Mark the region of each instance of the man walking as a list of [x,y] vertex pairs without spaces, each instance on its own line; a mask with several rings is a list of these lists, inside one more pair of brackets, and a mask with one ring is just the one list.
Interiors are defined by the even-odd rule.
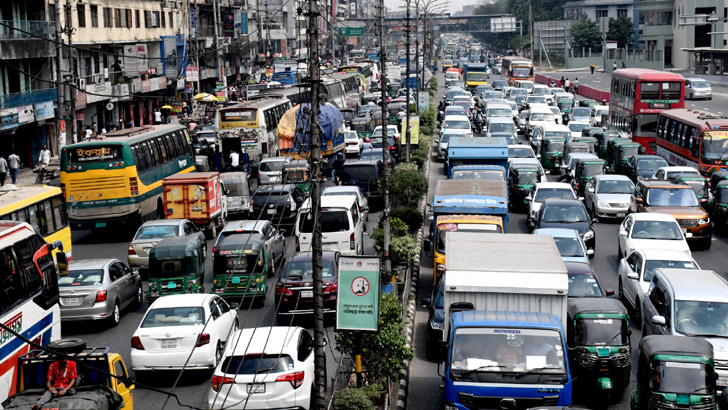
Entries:
[[595,69],[595,64],[593,63],[591,63],[590,68],[591,73],[593,76]]
[[0,186],[4,186],[4,184],[6,177],[8,168],[8,164],[6,160],[1,156],[0,157]]
[[8,165],[10,172],[12,183],[12,184],[16,184],[17,173],[20,166],[20,159],[13,151],[10,156],[8,158]]
[[564,90],[568,92],[570,91],[570,82],[567,77],[567,79],[565,81],[564,86]]
[[239,166],[239,154],[233,150],[230,150],[230,153],[229,158],[231,162],[230,165],[231,168],[238,168]]
[[617,68],[617,64],[616,61],[614,62],[613,63],[613,70],[614,72]]
[[577,77],[574,82],[574,94],[578,95],[579,85],[579,81]]
[[153,115],[154,113],[154,125],[158,125],[162,124],[162,113],[158,110],[160,109],[155,109]]

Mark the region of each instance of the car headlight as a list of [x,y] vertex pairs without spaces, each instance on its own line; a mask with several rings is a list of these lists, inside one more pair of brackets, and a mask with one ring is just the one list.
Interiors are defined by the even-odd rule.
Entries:
[[709,217],[705,217],[707,218],[699,219],[698,223],[701,224],[708,224],[710,223],[710,219]]
[[594,238],[594,233],[592,230],[588,230],[583,236],[583,240],[589,240],[593,238]]
[[597,201],[597,206],[601,208],[606,208],[610,207],[608,202],[607,204],[607,202],[600,200]]

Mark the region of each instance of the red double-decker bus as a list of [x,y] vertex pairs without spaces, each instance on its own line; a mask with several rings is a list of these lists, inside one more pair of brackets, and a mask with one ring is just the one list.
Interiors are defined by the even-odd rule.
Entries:
[[708,176],[714,172],[726,170],[726,166],[728,158],[728,117],[703,111],[687,109],[667,110],[659,115],[657,131],[657,153],[665,158],[671,165],[690,166],[698,169],[701,174]]
[[612,127],[629,134],[634,141],[640,143],[645,149],[647,153],[656,154],[656,133],[659,114],[664,110],[684,108],[685,104],[685,93],[684,78],[678,74],[646,69],[621,69],[613,72],[610,90],[609,122]]

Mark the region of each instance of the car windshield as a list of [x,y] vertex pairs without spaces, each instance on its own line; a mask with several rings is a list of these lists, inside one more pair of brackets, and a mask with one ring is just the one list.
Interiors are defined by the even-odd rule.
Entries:
[[445,255],[446,234],[451,231],[483,233],[502,233],[501,227],[494,224],[481,224],[459,223],[445,223],[438,225],[436,233],[436,251]]
[[277,172],[282,170],[284,165],[286,164],[286,161],[264,161],[260,163],[259,170],[263,172]]
[[713,394],[715,389],[711,386],[716,386],[715,379],[715,374],[712,365],[700,362],[692,361],[690,356],[686,361],[656,361],[652,366],[650,381],[650,387],[653,391],[669,393],[688,393],[706,395]]
[[[284,279],[295,280],[312,279],[313,271],[313,267],[311,259],[307,261],[293,261],[288,263],[282,275]],[[335,271],[334,263],[332,260],[322,261],[322,267],[323,277],[334,277]]]
[[460,78],[459,72],[457,71],[447,71],[445,77],[448,79],[456,79],[456,80]]
[[519,88],[511,88],[509,91],[509,95],[514,96],[524,96],[524,97],[528,95],[528,91],[527,89]]
[[345,135],[345,139],[357,139],[358,137],[356,133],[354,132],[346,132]]
[[519,169],[515,171],[517,175],[517,181],[519,185],[533,185],[540,181],[538,181],[539,173],[537,169]]
[[86,286],[99,286],[103,282],[104,272],[102,269],[69,269],[67,276],[60,276],[58,279],[59,286],[63,287]]
[[261,206],[265,206],[267,204],[280,204],[289,201],[289,191],[283,191],[265,190],[259,189],[253,196],[253,200],[254,204]]
[[580,133],[581,133],[583,129],[590,127],[590,124],[570,123],[568,126],[571,132]]
[[692,189],[674,188],[650,188],[647,193],[646,204],[650,206],[689,207],[698,207],[698,201],[697,197]]
[[502,88],[507,86],[508,85],[506,81],[504,80],[495,80],[492,85],[493,85],[494,89],[502,89]]
[[554,236],[554,241],[556,244],[562,257],[583,257],[584,253],[581,245],[579,239],[572,237],[558,237]]
[[589,219],[583,205],[579,204],[580,205],[555,205],[545,206],[543,210],[542,222],[553,223],[559,222],[568,223],[588,222]]
[[500,98],[502,97],[502,93],[499,91],[487,91],[483,93],[482,94],[482,98],[485,99],[495,99]]
[[[350,230],[349,219],[349,212],[343,209],[325,209],[321,211],[321,220],[322,232],[326,233],[339,232],[346,232]],[[313,232],[314,223],[314,219],[309,211],[305,211],[299,217],[299,228],[300,232],[305,233]]]
[[675,300],[675,330],[680,333],[688,336],[719,337],[723,338],[728,337],[728,328],[725,321],[728,316],[728,303],[704,301],[697,301]]
[[487,109],[487,116],[490,117],[510,117],[512,114],[512,110],[508,107],[499,107],[497,108],[491,108]]
[[[370,138],[370,142],[374,148],[375,147],[379,148],[382,146],[383,140],[381,133],[377,136],[376,132],[375,135]],[[387,140],[388,146],[395,146],[396,142],[395,137],[391,135],[391,130],[389,130],[390,134],[387,136]]]
[[572,117],[589,117],[590,115],[590,109],[585,107],[576,107],[578,108],[573,108],[572,113]]
[[509,155],[508,153],[509,158],[534,158],[535,156],[532,150],[533,149],[528,148],[514,147],[509,147],[508,150]]
[[683,240],[683,235],[678,224],[671,221],[635,221],[632,231],[632,238],[637,239],[666,240]]
[[465,109],[469,110],[471,107],[472,106],[471,101],[467,100],[456,100],[455,102],[454,100],[454,105],[456,105]]
[[550,198],[574,199],[575,195],[571,189],[559,188],[539,188],[536,193],[534,198],[534,202],[538,202],[540,203]]
[[637,169],[641,171],[655,171],[659,168],[669,166],[666,160],[662,159],[645,159],[641,160],[638,160],[637,165]]
[[529,120],[530,121],[553,121],[554,119],[553,114],[541,113],[531,113]]
[[631,181],[627,180],[601,180],[598,184],[597,189],[597,193],[602,194],[630,194],[634,191],[634,186]]
[[581,318],[576,320],[574,332],[574,340],[575,344],[585,346],[623,346],[628,344],[629,328],[629,324],[627,320],[616,318]]
[[703,80],[691,80],[691,84],[692,88],[705,88],[710,87],[710,86],[707,81]]
[[242,356],[232,356],[225,358],[221,367],[222,371],[230,375],[252,375],[260,373],[281,373],[290,371],[294,367],[294,362],[290,356],[281,354],[268,354],[264,355],[258,354],[246,354]]
[[590,274],[568,274],[569,285],[568,296],[581,298],[588,297],[603,297],[602,293],[596,278]]
[[515,132],[515,126],[516,125],[511,122],[507,123],[491,123],[488,128],[491,133],[511,133]]
[[562,152],[565,144],[564,140],[558,139],[546,139],[545,142],[544,147],[546,151],[555,152]]
[[471,127],[469,121],[455,121],[451,120],[449,121],[445,121],[442,128],[445,129],[468,129],[468,131]]
[[652,281],[653,276],[656,269],[689,269],[694,270],[698,269],[697,265],[693,262],[689,261],[656,260],[647,260],[645,263],[643,281],[648,282]]
[[377,170],[377,166],[372,164],[354,165],[344,165],[342,172],[342,180],[347,182],[350,181],[355,181],[367,183],[374,183],[378,181],[379,177]]
[[150,225],[148,226],[142,226],[137,233],[134,239],[137,240],[146,240],[161,239],[169,237],[173,237],[177,236],[178,230],[178,225]]
[[456,380],[465,380],[475,377],[478,381],[481,373],[526,373],[565,374],[566,370],[562,350],[563,343],[559,332],[554,330],[522,328],[516,329],[511,329],[483,327],[463,327],[456,329],[451,343],[451,375]]
[[453,171],[451,179],[473,179],[482,180],[497,181],[501,181],[505,180],[503,171],[495,170],[472,170],[467,169],[461,170]]
[[530,104],[533,103],[546,103],[546,98],[542,96],[531,95],[527,97],[526,102]]
[[156,308],[149,310],[145,316],[141,324],[141,328],[163,327],[179,326],[200,325],[205,324],[205,313],[203,307],[193,306],[188,307],[178,307]]
[[547,88],[538,87],[534,87],[532,91],[532,95],[549,95],[550,93]]
[[381,160],[382,158],[382,150],[380,149],[374,149],[372,150],[365,150],[361,152],[360,159],[363,160]]
[[464,115],[462,116],[468,115],[463,107],[455,106],[450,106],[445,109],[445,114],[448,115]]

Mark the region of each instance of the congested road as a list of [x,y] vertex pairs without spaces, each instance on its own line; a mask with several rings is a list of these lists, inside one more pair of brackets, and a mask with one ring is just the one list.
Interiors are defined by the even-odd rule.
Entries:
[[[426,355],[428,309],[418,305],[415,324],[415,358],[411,364],[408,400],[408,409],[443,409],[442,391],[439,387],[443,382],[438,370],[438,364],[429,360]],[[596,239],[596,253],[591,263],[603,288],[617,290],[618,284],[617,272],[619,260],[617,254],[618,222],[600,222],[594,224]],[[692,255],[702,269],[712,270],[724,277],[728,278],[728,272],[725,268],[725,256],[728,252],[728,240],[714,235],[711,250],[692,251]],[[630,391],[636,387],[636,363],[641,332],[638,326],[633,323],[631,340],[632,344],[632,371],[630,385],[626,390],[622,402],[609,408],[624,410],[629,409]],[[423,254],[421,267],[418,300],[430,296],[433,283],[433,258]],[[686,101],[687,108],[693,103],[698,108],[715,112],[720,111],[720,100],[724,111],[728,100],[728,94],[716,94],[726,90],[713,88],[714,96],[713,101]],[[577,77],[582,84],[588,84],[606,89],[609,83],[608,74],[595,73],[593,77],[586,73],[572,73],[563,73],[571,79]],[[525,214],[511,211],[507,229],[509,233],[529,233]],[[433,193],[438,180],[445,179],[442,163],[434,161],[433,156],[429,179],[428,202],[432,200]],[[603,407],[601,403],[596,403],[574,391],[574,404],[591,408]],[[444,89],[444,79],[441,72],[439,77],[438,102]],[[562,73],[554,73],[553,77],[561,79]],[[548,176],[549,181],[556,181],[556,176]],[[518,137],[520,141],[526,142],[522,135]],[[581,78],[589,78],[592,82],[585,81]]]
[[[134,391],[135,408],[142,410],[156,409],[163,410],[198,408],[207,408],[207,396],[210,389],[211,371],[197,371],[184,371],[177,386],[173,388],[179,373],[175,371],[163,372],[155,372],[155,376],[144,378],[143,382],[161,391],[154,390],[138,385]],[[146,303],[137,309],[122,312],[120,324],[115,327],[93,322],[71,323],[64,323],[62,327],[63,337],[78,337],[87,341],[88,346],[109,346],[111,351],[121,354],[128,368],[131,364],[130,353],[130,338],[140,324],[147,307]],[[80,260],[98,258],[117,258],[126,263],[128,247],[132,234],[112,232],[96,233],[89,231],[73,231],[73,260]],[[269,292],[263,308],[251,308],[248,304],[242,305],[238,313],[240,328],[249,328],[276,325],[274,297],[273,289],[278,277],[268,279]],[[337,372],[337,365],[341,358],[341,353],[335,350],[335,336],[333,322],[327,319],[325,331],[330,344],[326,347],[327,361],[327,378],[328,382],[327,403],[331,394],[332,379]],[[206,261],[206,270],[205,289],[212,289],[212,260],[210,253],[215,241],[210,239],[207,244],[208,254]],[[286,236],[286,258],[295,253],[295,241],[293,236]],[[312,333],[313,321],[309,319],[295,319],[293,324],[307,328]],[[371,233],[379,219],[378,213],[371,213],[366,231]],[[364,254],[374,254],[371,240],[365,235]],[[276,269],[277,276],[281,271],[282,265]],[[166,392],[177,395],[171,398]],[[332,185],[330,181],[324,187]],[[146,281],[143,288],[146,292]]]

